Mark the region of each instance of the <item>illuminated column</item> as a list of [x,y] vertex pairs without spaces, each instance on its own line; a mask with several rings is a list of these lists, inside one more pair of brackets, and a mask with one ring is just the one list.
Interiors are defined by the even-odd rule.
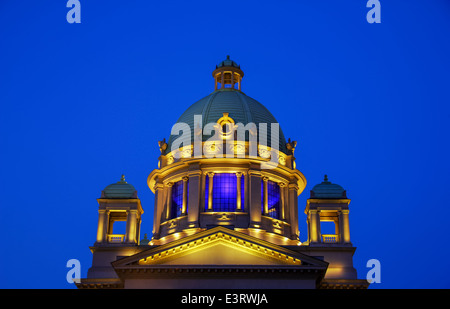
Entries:
[[250,194],[249,185],[249,181],[248,172],[247,172],[245,173],[244,174],[244,206],[243,204],[244,211],[249,212],[249,199]]
[[130,242],[130,238],[131,236],[130,232],[131,228],[131,217],[130,210],[127,210],[126,212],[127,216],[126,223],[126,229],[125,233],[124,242],[126,243]]
[[249,196],[249,205],[250,223],[250,227],[257,228],[261,228],[261,175],[257,172],[249,171],[249,187],[250,191]]
[[266,177],[263,177],[264,191],[263,190],[264,195],[264,199],[263,203],[264,207],[264,215],[268,215],[268,179],[270,178]]
[[212,211],[213,209],[213,179],[214,173],[212,172],[208,173],[207,174],[209,178],[208,193],[208,211]]
[[106,214],[104,218],[105,219],[104,224],[104,233],[103,238],[106,243],[108,241],[107,234],[108,234],[111,227],[110,222],[110,210],[106,210]]
[[237,205],[236,210],[241,211],[242,209],[241,197],[242,199],[241,192],[241,178],[243,174],[242,172],[236,172],[237,182],[237,201],[236,199]]
[[221,74],[221,89],[225,88],[224,87],[224,75],[225,75],[223,71]]
[[153,228],[153,233],[154,237],[158,237],[159,235],[159,230],[161,222],[160,222],[163,211],[164,203],[164,186],[161,182],[157,182],[154,187],[155,195],[154,209]]
[[309,233],[310,243],[316,243],[320,242],[320,219],[319,214],[317,210],[309,210],[309,222],[308,227]]
[[298,193],[298,187],[296,183],[291,183],[288,185],[289,207],[290,218],[291,232],[291,238],[294,239],[298,239],[299,235],[298,226],[298,196],[297,191]]
[[197,228],[199,220],[199,209],[201,200],[201,182],[202,174],[198,167],[197,171],[189,173],[189,184],[188,188],[189,192],[188,201],[188,207],[187,211],[188,219],[188,228]]
[[231,88],[234,89],[234,74],[235,73],[231,72]]
[[188,191],[187,193],[188,188],[187,183],[188,185],[188,177],[184,177],[182,178],[183,184],[183,193],[182,208],[182,212],[181,210],[182,215],[184,215],[186,214],[187,204],[187,199]]
[[136,243],[136,236],[137,228],[136,230],[137,222],[137,210],[128,210],[127,213],[126,233],[125,238],[125,242],[128,243]]
[[290,209],[289,205],[289,194],[288,185],[289,184],[285,183],[285,186],[283,191],[284,203],[285,204],[284,211],[285,220],[290,223],[291,219]]
[[109,210],[100,209],[99,212],[98,227],[97,234],[97,238],[96,242],[98,243],[102,243],[106,242],[107,232],[107,226],[109,219]]
[[280,194],[280,200],[281,216],[281,220],[285,220],[286,219],[285,208],[286,207],[285,202],[285,192],[286,184],[282,182],[280,184],[279,182]]
[[209,179],[207,179],[207,175],[201,171],[200,170],[201,175],[201,179],[200,192],[201,196],[200,197],[200,203],[199,208],[200,206],[200,211],[206,211],[207,209],[206,191],[207,181],[209,181]]
[[218,87],[217,80],[217,74],[215,77],[215,90],[217,90],[217,85]]
[[140,231],[141,223],[142,221],[141,216],[138,215],[137,220],[136,227],[135,240],[136,238],[136,243],[139,244],[140,240]]
[[338,215],[334,218],[335,230],[335,234],[337,238],[337,243],[343,242],[342,241],[341,228],[340,220],[341,222],[341,212],[338,212]]
[[342,210],[341,215],[342,234],[342,242],[345,244],[349,244],[350,242],[350,238],[349,219],[349,210]]
[[166,213],[166,218],[168,221],[171,217],[172,195],[172,189],[173,183],[170,182],[166,184],[168,188],[167,191],[167,196]]
[[98,218],[98,224],[96,241],[97,243],[101,243],[105,241],[104,240],[105,220],[104,218],[106,214],[105,215],[106,210],[98,210],[99,215]]

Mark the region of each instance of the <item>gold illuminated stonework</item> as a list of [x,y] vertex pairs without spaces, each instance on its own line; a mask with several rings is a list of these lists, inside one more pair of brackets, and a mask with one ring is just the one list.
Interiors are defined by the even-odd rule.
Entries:
[[[202,139],[184,144],[178,149],[171,149],[165,139],[157,143],[161,153],[158,159],[158,168],[150,172],[146,182],[154,197],[152,238],[140,240],[140,228],[143,209],[134,188],[123,180],[106,188],[99,200],[97,239],[92,247],[93,261],[87,277],[76,284],[80,288],[149,288],[153,289],[238,288],[294,289],[368,288],[367,280],[358,279],[353,263],[353,255],[356,249],[350,241],[349,202],[342,187],[330,183],[326,177],[323,183],[313,188],[305,209],[308,234],[301,239],[299,231],[298,196],[303,193],[307,184],[305,176],[298,170],[294,154],[297,143],[288,139],[269,147],[251,139],[242,140],[236,139],[239,115],[224,109],[211,114],[217,139]],[[213,72],[216,93],[234,92],[241,94],[241,85],[244,74],[238,65],[228,57]],[[113,233],[115,221],[127,221],[126,234]],[[321,222],[334,222],[335,232],[321,232]],[[226,199],[233,208],[218,208],[220,198]],[[263,108],[249,117],[256,118],[269,112]],[[217,193],[226,186],[231,195],[222,197]],[[247,135],[253,137],[260,131],[251,129]],[[194,136],[201,134],[200,128],[195,128]]]

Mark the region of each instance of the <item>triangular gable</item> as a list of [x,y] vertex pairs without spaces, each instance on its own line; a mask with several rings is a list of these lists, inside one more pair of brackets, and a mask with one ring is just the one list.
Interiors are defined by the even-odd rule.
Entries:
[[328,263],[306,255],[282,247],[249,235],[219,226],[160,246],[143,251],[132,256],[121,259],[112,263],[113,267],[117,268],[138,266],[169,265],[176,265],[178,264],[189,265],[265,265],[302,266],[326,268]]

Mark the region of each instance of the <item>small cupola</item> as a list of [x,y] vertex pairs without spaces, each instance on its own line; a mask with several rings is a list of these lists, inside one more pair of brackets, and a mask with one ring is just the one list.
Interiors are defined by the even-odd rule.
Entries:
[[329,181],[327,175],[324,176],[324,181],[321,183],[314,186],[310,192],[310,198],[323,199],[345,199],[347,198],[346,191],[343,187],[337,184],[334,184]]
[[102,194],[101,198],[118,199],[124,199],[137,198],[137,192],[135,188],[130,184],[125,181],[125,177],[123,174],[120,181],[107,186],[102,192]]
[[215,90],[228,89],[232,89],[241,90],[241,81],[244,75],[244,74],[240,67],[237,63],[230,59],[229,54],[226,59],[217,65],[215,69],[212,74],[215,80]]

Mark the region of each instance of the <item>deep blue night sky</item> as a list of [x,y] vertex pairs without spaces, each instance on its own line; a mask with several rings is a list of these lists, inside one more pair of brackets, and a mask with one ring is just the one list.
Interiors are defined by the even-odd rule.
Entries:
[[187,107],[213,91],[214,83],[211,72],[227,55],[240,64],[245,74],[241,90],[266,106],[277,119],[286,137],[297,141],[297,168],[307,177],[308,185],[299,199],[299,222],[302,242],[307,239],[305,208],[310,189],[328,174],[330,181],[342,185],[350,198],[350,226],[352,242],[357,248],[353,259],[360,278],[366,278],[368,260],[374,258],[381,262],[381,284],[374,284],[371,288],[449,288],[448,240],[450,149],[449,145],[450,101],[450,2],[446,0],[417,1],[381,0],[381,25],[366,22],[366,0],[252,1],[163,1],[159,3],[141,0],[81,1],[81,25],[66,22],[66,0],[19,1],[3,0],[0,4],[0,118],[1,198],[0,230],[3,243],[0,258],[0,288],[75,288],[66,282],[66,260],[80,259],[83,278],[91,264],[90,246],[95,242],[97,223],[97,199],[104,187],[119,180],[122,173],[136,187],[144,208],[142,233],[151,233],[154,197],[146,184],[147,175],[157,167],[158,141],[168,137],[172,126]]

